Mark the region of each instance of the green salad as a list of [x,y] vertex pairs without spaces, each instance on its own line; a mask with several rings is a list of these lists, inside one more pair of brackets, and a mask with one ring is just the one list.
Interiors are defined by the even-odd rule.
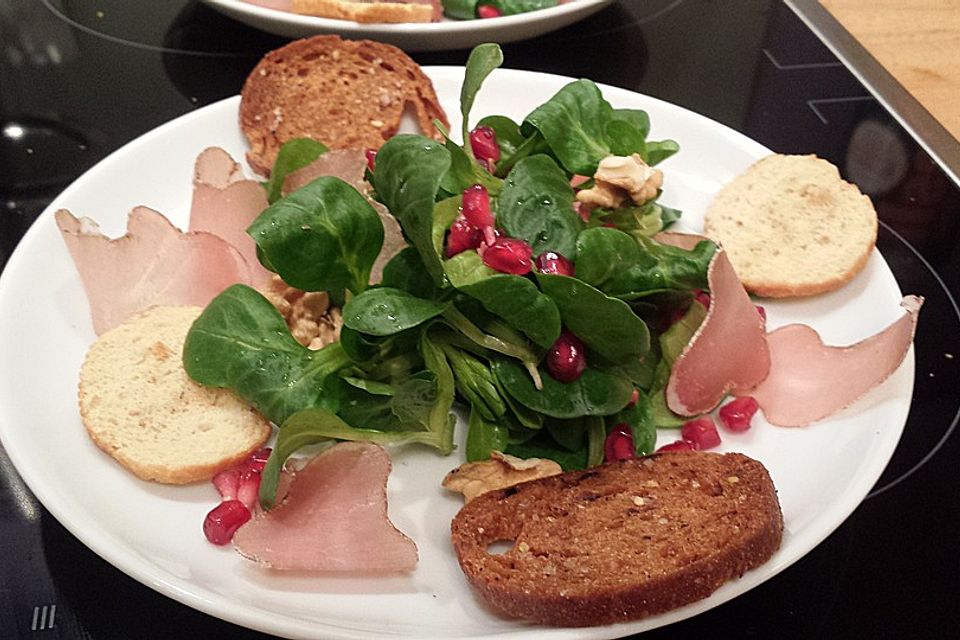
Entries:
[[385,230],[366,196],[336,177],[322,177],[280,199],[278,186],[286,173],[309,163],[326,149],[315,141],[293,141],[283,148],[268,187],[272,203],[250,227],[262,264],[295,288],[326,292],[343,304],[341,341],[313,351],[294,340],[281,315],[261,293],[235,284],[213,300],[190,329],[183,353],[187,374],[202,384],[231,388],[279,426],[277,441],[262,478],[261,503],[272,505],[282,463],[299,448],[332,439],[428,445],[444,455],[452,452],[456,406],[467,415],[466,460],[486,460],[492,451],[555,459],[566,470],[602,463],[605,439],[614,429],[627,430],[637,456],[654,448],[657,427],[678,427],[685,421],[667,410],[663,392],[673,362],[705,314],[695,295],[707,287],[707,266],[717,247],[706,240],[689,251],[656,242],[652,236],[678,219],[680,213],[658,203],[659,189],[647,201],[614,207],[578,208],[573,182],[585,189],[604,157],[637,155],[652,166],[679,150],[674,141],[648,141],[649,119],[643,110],[613,108],[590,80],[571,82],[518,123],[499,115],[484,117],[472,128],[467,124],[474,99],[487,75],[503,63],[498,45],[479,45],[470,55],[461,92],[462,146],[441,130],[443,142],[419,135],[398,135],[382,145],[367,176],[375,196],[399,222],[408,244],[384,266],[382,282],[370,284],[371,268],[382,247]]
[[558,0],[442,0],[443,12],[445,16],[455,19],[466,20],[514,15],[557,6],[562,3]]

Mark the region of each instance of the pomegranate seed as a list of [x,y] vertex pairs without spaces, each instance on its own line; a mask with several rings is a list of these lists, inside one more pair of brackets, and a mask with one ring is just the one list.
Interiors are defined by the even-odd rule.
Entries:
[[482,261],[489,267],[500,272],[518,275],[523,275],[529,273],[532,267],[531,263],[532,249],[525,241],[508,237],[497,237],[493,243],[482,248]]
[[261,477],[261,472],[250,469],[240,475],[236,499],[243,503],[248,509],[253,510],[259,499],[259,492]]
[[549,350],[546,356],[546,363],[548,371],[553,378],[564,383],[569,383],[577,380],[585,369],[587,364],[585,354],[585,348],[583,342],[576,336],[568,330],[564,330]]
[[681,439],[682,440],[677,440],[672,443],[667,444],[660,447],[655,451],[658,453],[681,451],[691,451],[696,450],[695,444],[689,441]]
[[536,259],[535,263],[540,273],[570,276],[574,276],[574,267],[573,263],[561,254],[551,251],[547,251],[540,254]]
[[763,322],[766,323],[767,319],[767,315],[764,307],[760,305],[755,305],[755,307]]
[[452,224],[447,239],[446,251],[445,252],[447,259],[468,249],[475,249],[479,247],[483,239],[482,231],[470,224],[463,216],[459,216]]
[[712,419],[708,416],[704,416],[683,424],[681,431],[681,435],[683,439],[689,441],[695,450],[705,450],[718,446],[721,442],[719,433]]
[[591,179],[589,178],[591,177],[578,174],[574,174],[570,179],[570,183],[571,187],[575,189],[579,187],[584,183]]
[[721,421],[727,430],[734,432],[742,432],[748,430],[751,426],[751,421],[758,408],[758,403],[753,397],[738,397],[725,405],[720,409],[718,414]]
[[610,432],[607,436],[604,442],[604,462],[611,462],[621,460],[631,459],[635,457],[635,450],[632,435],[629,426],[625,423],[619,423]]
[[261,472],[265,466],[272,452],[272,448],[266,447],[252,453],[247,464],[249,468],[256,471]]
[[237,500],[227,500],[220,504],[208,513],[203,523],[203,531],[206,538],[212,543],[218,545],[227,544],[232,538],[237,529],[251,518],[251,512],[243,503]]
[[366,159],[368,169],[372,172],[376,171],[375,170],[375,160],[377,153],[376,149],[370,148],[366,148],[364,152]]
[[479,160],[485,161],[487,170],[500,159],[500,151],[495,132],[490,127],[484,126],[478,126],[470,132],[469,136],[471,147],[475,157]]
[[705,291],[701,290],[696,290],[694,295],[695,299],[703,305],[706,309],[710,308],[711,301],[711,297],[709,293]]
[[461,210],[462,214],[471,225],[480,229],[483,233],[484,239],[487,244],[495,243],[494,228],[494,219],[490,204],[489,195],[487,189],[479,183],[465,189],[462,195]]
[[496,7],[491,5],[479,5],[476,10],[477,16],[480,18],[493,18],[502,16],[502,12]]
[[639,400],[639,390],[635,388],[632,393],[630,400],[624,408],[631,408],[636,405]]
[[217,473],[211,480],[218,491],[222,500],[232,500],[236,499],[240,481],[241,471],[237,466]]

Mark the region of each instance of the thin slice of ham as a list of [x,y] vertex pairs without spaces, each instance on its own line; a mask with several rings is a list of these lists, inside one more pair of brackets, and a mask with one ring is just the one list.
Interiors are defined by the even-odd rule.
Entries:
[[245,231],[268,205],[266,191],[258,181],[246,179],[240,166],[224,149],[212,147],[206,149],[196,158],[189,226],[189,231],[205,231],[217,235],[235,247],[243,256],[250,268],[250,284],[262,290],[268,286],[273,274],[261,265],[256,255],[256,244]]
[[225,288],[237,282],[250,284],[250,270],[244,257],[230,244],[216,235],[200,231],[183,233],[161,214],[143,206],[133,209],[129,215],[126,234],[113,240],[102,233],[97,223],[87,218],[77,218],[64,208],[56,212],[55,220],[78,271],[88,298],[95,332],[99,335],[122,322],[132,314],[154,305],[187,305],[204,306]]
[[907,295],[900,303],[907,313],[882,331],[851,346],[826,346],[815,330],[804,324],[787,325],[768,334],[767,339],[771,354],[770,373],[759,386],[742,394],[755,397],[769,423],[781,426],[804,426],[827,417],[850,405],[887,379],[901,364],[912,343],[923,298]]
[[415,543],[395,527],[388,518],[386,485],[391,466],[389,455],[380,445],[363,442],[345,442],[332,446],[295,473],[282,503],[268,511],[259,513],[236,532],[233,542],[239,553],[265,567],[273,569],[325,572],[360,572],[381,573],[404,572],[414,569],[419,559]]
[[331,176],[339,178],[350,184],[366,197],[379,216],[384,230],[384,242],[380,252],[371,269],[370,281],[375,284],[381,282],[384,265],[407,245],[398,222],[382,204],[368,197],[369,187],[364,178],[367,161],[364,151],[354,150],[331,150],[321,155],[310,164],[287,175],[284,180],[282,192],[286,195],[322,176]]
[[[719,248],[708,266],[708,280],[711,297],[711,304],[704,320],[674,363],[665,392],[668,407],[678,415],[693,416],[708,412],[717,406],[728,392],[738,392],[753,388],[767,376],[770,364],[770,356],[765,336],[764,323],[739,280],[725,252]],[[676,243],[682,239],[672,238]]]

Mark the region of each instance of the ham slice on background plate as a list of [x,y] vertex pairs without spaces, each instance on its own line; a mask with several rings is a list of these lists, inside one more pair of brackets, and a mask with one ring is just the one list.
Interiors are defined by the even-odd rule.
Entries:
[[[787,325],[766,334],[762,320],[721,248],[714,256],[707,271],[712,303],[706,317],[674,364],[666,390],[667,406],[677,414],[691,417],[712,411],[727,394],[755,397],[768,422],[778,426],[804,426],[828,417],[850,405],[887,379],[901,364],[912,343],[923,298],[907,295],[901,303],[907,313],[882,331],[851,346],[826,346],[814,328],[801,324]],[[705,237],[692,234],[662,233],[655,237],[659,241],[689,250]]]
[[390,456],[381,446],[367,442],[341,442],[324,451],[294,473],[281,502],[269,511],[261,511],[238,529],[233,538],[234,546],[240,554],[266,568],[280,570],[387,573],[412,571],[419,561],[416,544],[392,524],[387,513],[387,481],[391,468]]

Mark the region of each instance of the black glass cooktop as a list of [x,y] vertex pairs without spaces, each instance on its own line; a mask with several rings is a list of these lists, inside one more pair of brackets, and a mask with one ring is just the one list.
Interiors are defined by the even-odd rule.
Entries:
[[[589,78],[645,93],[687,107],[740,131],[778,152],[817,154],[828,159],[873,199],[882,221],[878,245],[904,291],[926,296],[916,343],[916,384],[910,416],[902,441],[876,487],[845,523],[804,558],[757,589],[703,615],[644,635],[650,638],[954,638],[960,625],[960,520],[954,466],[960,459],[960,439],[953,434],[960,405],[960,318],[954,297],[960,289],[960,190],[924,149],[784,3],[761,0],[621,0],[581,23],[535,39],[503,46],[508,66]],[[6,0],[0,3],[0,267],[5,264],[24,232],[57,193],[111,150],[169,119],[238,92],[244,78],[263,53],[287,41],[238,24],[194,0]],[[152,591],[107,564],[71,535],[35,500],[0,448],[0,636],[5,638],[124,639],[266,637],[196,612]],[[468,51],[411,54],[422,64],[463,64]],[[817,460],[809,461],[809,474],[818,474]]]

